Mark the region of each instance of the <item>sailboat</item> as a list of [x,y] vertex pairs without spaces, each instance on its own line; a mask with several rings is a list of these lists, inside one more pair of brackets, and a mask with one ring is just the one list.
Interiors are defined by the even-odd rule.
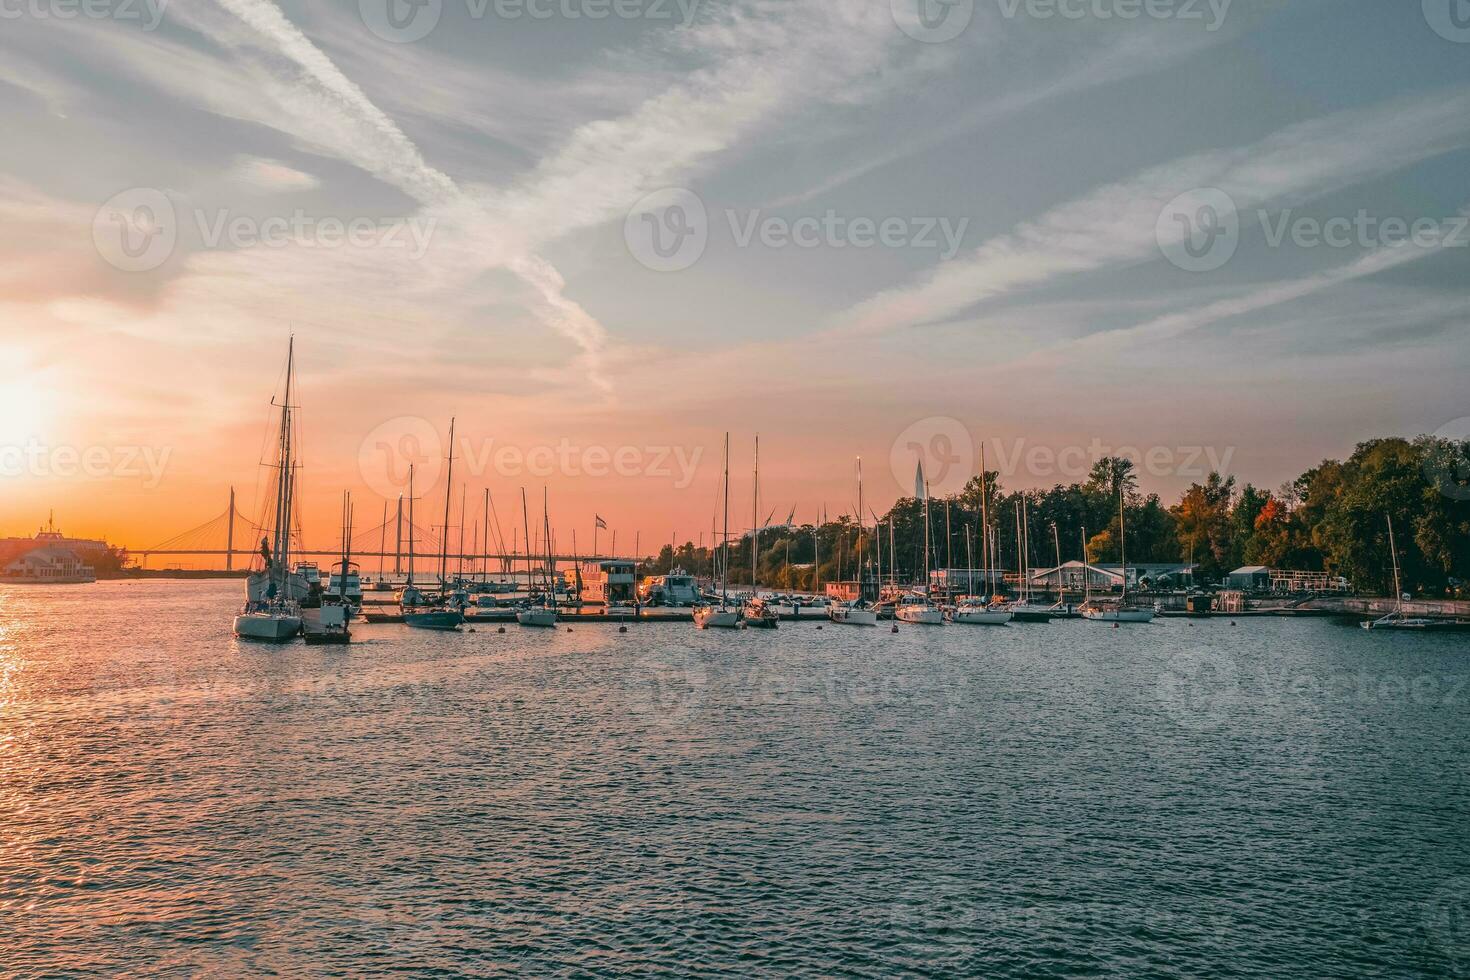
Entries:
[[1391,516],[1387,516],[1387,522],[1394,577],[1395,605],[1394,611],[1376,620],[1361,622],[1362,628],[1372,630],[1394,629],[1413,630],[1432,629],[1438,625],[1433,619],[1407,616],[1403,609],[1404,595],[1402,588],[1394,534]]
[[742,612],[746,624],[753,628],[774,629],[778,627],[779,618],[772,604],[758,595],[757,584],[760,524],[759,511],[759,437],[757,434],[755,444],[752,513],[751,580],[752,586],[750,598],[744,604]]
[[[877,609],[868,602],[864,594],[864,580],[860,558],[858,564],[858,596],[849,603],[833,602],[828,607],[829,618],[833,623],[860,626],[876,626],[878,618]],[[857,459],[858,517],[859,542],[864,529],[863,506],[863,486],[861,464],[861,458]]]
[[1122,581],[1122,595],[1117,601],[1093,602],[1089,599],[1080,611],[1084,618],[1095,621],[1122,623],[1150,623],[1156,614],[1152,608],[1129,602],[1127,591],[1126,534],[1124,519],[1124,498],[1121,482],[1119,488],[1120,550]]
[[924,508],[924,578],[923,591],[917,589],[900,597],[897,601],[894,616],[900,621],[920,625],[943,625],[945,621],[943,610],[933,602],[928,593],[931,570],[930,544],[931,540],[929,493],[925,483],[923,500]]
[[1021,598],[1008,606],[1015,622],[1050,622],[1055,610],[1052,606],[1046,606],[1032,601],[1030,580],[1029,515],[1024,491],[1017,503],[1017,549],[1018,575],[1020,579]]
[[[403,622],[411,628],[443,631],[458,630],[464,622],[462,609],[445,604],[442,594],[427,608],[416,608],[404,611]],[[449,430],[449,450],[445,497],[443,530],[441,536],[441,550],[439,574],[441,589],[446,586],[447,554],[454,454],[454,421],[452,418]],[[410,552],[410,580],[412,573],[412,546]],[[412,494],[410,504],[412,509]]]
[[724,559],[721,569],[721,590],[718,604],[702,603],[695,606],[693,612],[693,622],[700,629],[716,628],[743,629],[745,625],[740,609],[731,606],[728,596],[729,532],[729,434],[726,432],[724,448],[723,493],[723,505],[724,521],[722,535],[722,548]]
[[[541,602],[517,611],[517,621],[521,626],[541,628],[556,627],[558,620],[555,584],[551,577],[552,558],[549,527],[548,500],[544,487],[543,496],[543,535],[547,550],[544,569],[547,591]],[[530,536],[525,494],[522,487],[523,509],[523,519],[526,525],[528,585],[531,575]]]
[[292,639],[302,631],[302,618],[292,581],[295,576],[290,572],[289,555],[294,484],[292,383],[294,370],[294,337],[289,341],[284,398],[280,405],[281,411],[272,538],[261,542],[262,570],[251,573],[247,580],[247,602],[233,622],[234,634],[240,638],[277,642]]

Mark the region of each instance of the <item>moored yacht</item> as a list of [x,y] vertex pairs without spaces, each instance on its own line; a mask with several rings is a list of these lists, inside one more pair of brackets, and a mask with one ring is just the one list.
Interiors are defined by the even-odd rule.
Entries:
[[289,640],[300,634],[303,625],[300,607],[293,592],[293,578],[288,561],[295,482],[294,464],[292,386],[294,374],[294,338],[288,343],[288,359],[277,449],[277,476],[272,514],[272,537],[261,541],[260,553],[264,567],[249,574],[246,584],[246,604],[233,620],[233,632],[240,638],[275,642]]
[[964,599],[957,604],[951,616],[951,621],[956,624],[967,625],[1006,625],[1012,620],[1013,614],[1009,609],[990,605],[979,599]]
[[903,597],[898,601],[895,611],[895,618],[900,621],[912,624],[929,625],[943,625],[945,620],[942,609],[931,601],[927,595],[912,593]]
[[723,507],[724,519],[721,546],[715,557],[722,558],[721,571],[721,587],[719,595],[711,601],[698,603],[693,610],[693,622],[698,629],[743,629],[745,625],[740,607],[731,601],[728,594],[729,562],[729,536],[728,531],[729,509],[729,433],[725,434],[723,478]]

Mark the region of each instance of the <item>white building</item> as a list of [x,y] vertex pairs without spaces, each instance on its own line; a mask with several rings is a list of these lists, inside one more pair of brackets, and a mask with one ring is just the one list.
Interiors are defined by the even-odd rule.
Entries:
[[44,546],[30,551],[4,566],[4,581],[41,584],[46,583],[55,584],[89,582],[96,581],[95,568],[86,564],[71,550],[54,546]]

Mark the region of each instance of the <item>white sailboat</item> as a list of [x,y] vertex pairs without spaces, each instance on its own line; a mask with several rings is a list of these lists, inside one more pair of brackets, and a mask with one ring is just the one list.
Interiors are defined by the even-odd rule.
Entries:
[[[858,561],[858,596],[850,602],[833,602],[828,607],[828,615],[831,622],[844,625],[867,626],[876,626],[878,619],[877,609],[863,596],[864,578],[860,555]],[[864,528],[863,507],[863,486],[860,456],[856,464],[858,499],[858,531],[860,544]]]
[[[1120,552],[1122,579],[1122,595],[1117,601],[1094,602],[1088,598],[1080,612],[1084,618],[1095,621],[1119,623],[1151,623],[1156,613],[1152,608],[1129,602],[1127,591],[1126,536],[1123,489],[1119,484]],[[1084,576],[1086,571],[1084,562]]]
[[[463,607],[456,607],[444,601],[442,593],[433,600],[420,594],[419,598],[422,605],[416,604],[413,608],[404,610],[403,621],[409,628],[440,631],[456,631],[464,624]],[[453,470],[455,419],[450,419],[448,465],[446,482],[443,529],[441,535],[441,550],[439,574],[441,591],[446,587],[447,555]],[[410,564],[410,577],[412,572],[412,558]],[[412,509],[412,493],[410,503]]]
[[977,598],[973,596],[959,603],[952,614],[952,622],[961,625],[1007,625],[1014,615],[1007,609],[991,604],[990,595],[993,572],[992,564],[993,550],[990,546],[990,524],[988,512],[988,490],[984,446],[981,446],[981,535],[983,594]]
[[693,612],[693,621],[698,629],[718,628],[727,629],[743,629],[745,625],[741,609],[731,605],[728,595],[729,531],[729,434],[726,432],[724,450],[723,491],[723,507],[724,519],[721,549],[723,553],[723,563],[721,567],[721,590],[719,603],[702,603],[695,606]]
[[[555,627],[559,621],[556,603],[556,586],[551,574],[552,556],[549,527],[548,499],[544,488],[543,505],[543,535],[547,549],[545,567],[547,592],[542,601],[517,611],[517,621],[521,626],[539,628]],[[522,488],[523,506],[523,520],[526,525],[528,583],[531,577],[530,540],[528,517],[524,488]]]
[[759,508],[759,435],[755,440],[752,515],[751,580],[752,586],[750,598],[743,604],[742,613],[744,621],[750,628],[777,629],[779,624],[779,618],[772,604],[759,595],[757,585],[760,525]]
[[1437,624],[1434,620],[1420,617],[1408,617],[1403,608],[1404,596],[1401,584],[1394,533],[1391,516],[1387,516],[1390,550],[1393,566],[1395,598],[1395,610],[1376,620],[1361,622],[1362,628],[1372,630],[1398,629],[1403,630],[1422,630],[1434,628]]
[[272,540],[263,540],[260,547],[265,567],[247,578],[247,602],[233,622],[234,634],[240,638],[276,642],[287,640],[300,634],[302,627],[301,611],[293,591],[289,562],[294,467],[292,385],[294,370],[294,338],[289,342],[284,398],[280,405],[281,413]]

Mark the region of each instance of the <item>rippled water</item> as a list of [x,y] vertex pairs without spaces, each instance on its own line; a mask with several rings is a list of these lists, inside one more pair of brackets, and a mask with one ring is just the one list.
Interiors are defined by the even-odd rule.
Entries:
[[360,625],[350,648],[241,646],[228,633],[239,584],[165,582],[0,590],[0,968],[9,975],[72,973],[592,975],[667,972],[704,975],[1470,975],[1470,645],[1465,637],[1381,636],[1323,621],[1180,621],[1114,630],[1096,624],[883,630],[787,625],[777,632],[702,633],[681,625],[444,635]]

